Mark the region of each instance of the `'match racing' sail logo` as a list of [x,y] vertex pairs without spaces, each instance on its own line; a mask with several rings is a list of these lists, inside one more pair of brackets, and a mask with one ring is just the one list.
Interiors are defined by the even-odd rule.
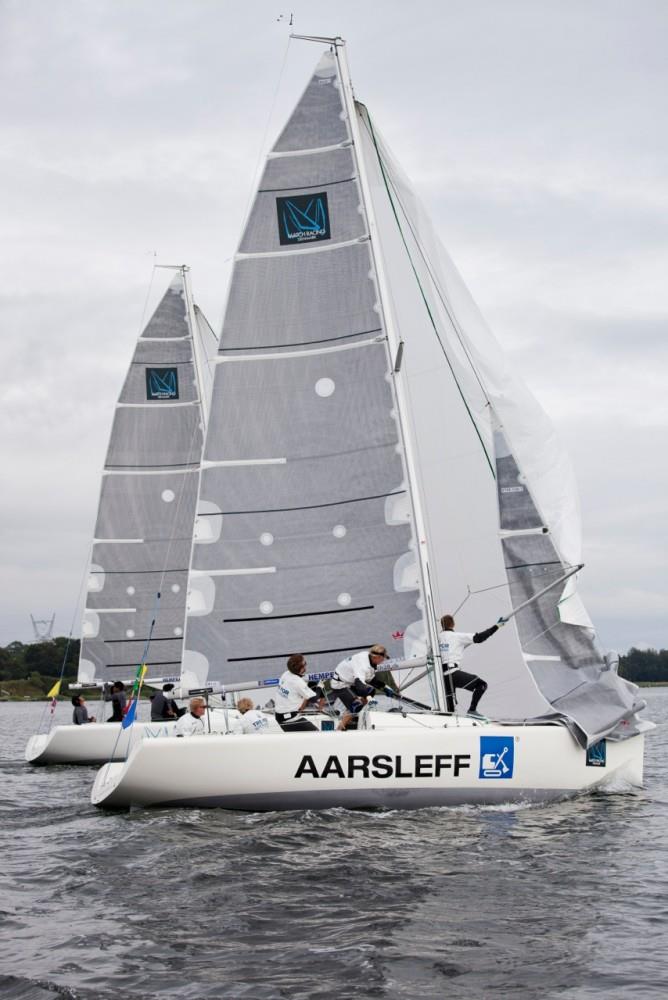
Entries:
[[301,195],[289,197],[280,197],[276,199],[278,220],[279,238],[281,245],[298,244],[330,239],[330,228],[327,195],[325,191],[311,195]]
[[176,368],[146,368],[146,385],[147,399],[152,400],[171,400],[179,398],[178,379],[178,372]]

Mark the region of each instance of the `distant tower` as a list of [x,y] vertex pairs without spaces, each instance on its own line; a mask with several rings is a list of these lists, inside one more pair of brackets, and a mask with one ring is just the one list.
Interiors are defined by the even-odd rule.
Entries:
[[54,640],[52,635],[55,619],[55,612],[50,620],[36,620],[31,614],[30,616],[34,633],[33,642],[50,642]]

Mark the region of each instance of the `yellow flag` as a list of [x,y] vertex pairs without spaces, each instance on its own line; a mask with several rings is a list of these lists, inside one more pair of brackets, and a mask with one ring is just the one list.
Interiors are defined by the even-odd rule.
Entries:
[[48,693],[47,696],[49,698],[54,698],[58,696],[60,692],[61,680],[58,680]]

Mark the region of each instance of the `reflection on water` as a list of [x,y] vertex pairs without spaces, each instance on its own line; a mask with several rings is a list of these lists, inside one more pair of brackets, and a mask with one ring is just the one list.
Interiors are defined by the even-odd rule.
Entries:
[[[24,743],[39,721],[41,705],[1,703],[3,798],[1,804],[3,950],[0,959],[0,992],[17,1000],[63,995],[84,998],[334,998],[563,998],[573,1000],[665,997],[668,987],[664,958],[668,912],[665,826],[668,815],[668,728],[662,727],[647,740],[646,790],[632,795],[596,795],[546,806],[429,809],[416,812],[311,812],[251,814],[193,810],[101,814],[88,803],[94,768],[33,769],[22,763]],[[648,689],[649,715],[656,721],[668,722],[668,689]]]

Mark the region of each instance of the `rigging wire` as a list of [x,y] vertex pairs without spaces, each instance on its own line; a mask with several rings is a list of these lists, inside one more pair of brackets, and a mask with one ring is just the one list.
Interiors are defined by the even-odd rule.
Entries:
[[255,166],[251,176],[251,181],[249,194],[245,208],[241,233],[245,231],[255,193],[259,183],[260,166],[264,158],[264,151],[267,138],[284,74],[291,42],[291,35],[289,35],[278,77],[275,87],[269,112],[262,137]]
[[[84,570],[80,582],[77,598],[75,604],[59,677],[57,682],[58,686],[58,693],[60,693],[60,689],[66,668],[69,651],[72,640],[76,621],[79,619],[84,583],[88,575],[92,551],[92,542],[89,547],[84,565]],[[42,733],[47,709],[51,706],[51,710],[48,720],[48,724],[45,735],[49,734],[54,721],[55,711],[55,706],[53,703],[57,694],[52,701],[46,703],[40,718],[38,729],[38,733]]]

